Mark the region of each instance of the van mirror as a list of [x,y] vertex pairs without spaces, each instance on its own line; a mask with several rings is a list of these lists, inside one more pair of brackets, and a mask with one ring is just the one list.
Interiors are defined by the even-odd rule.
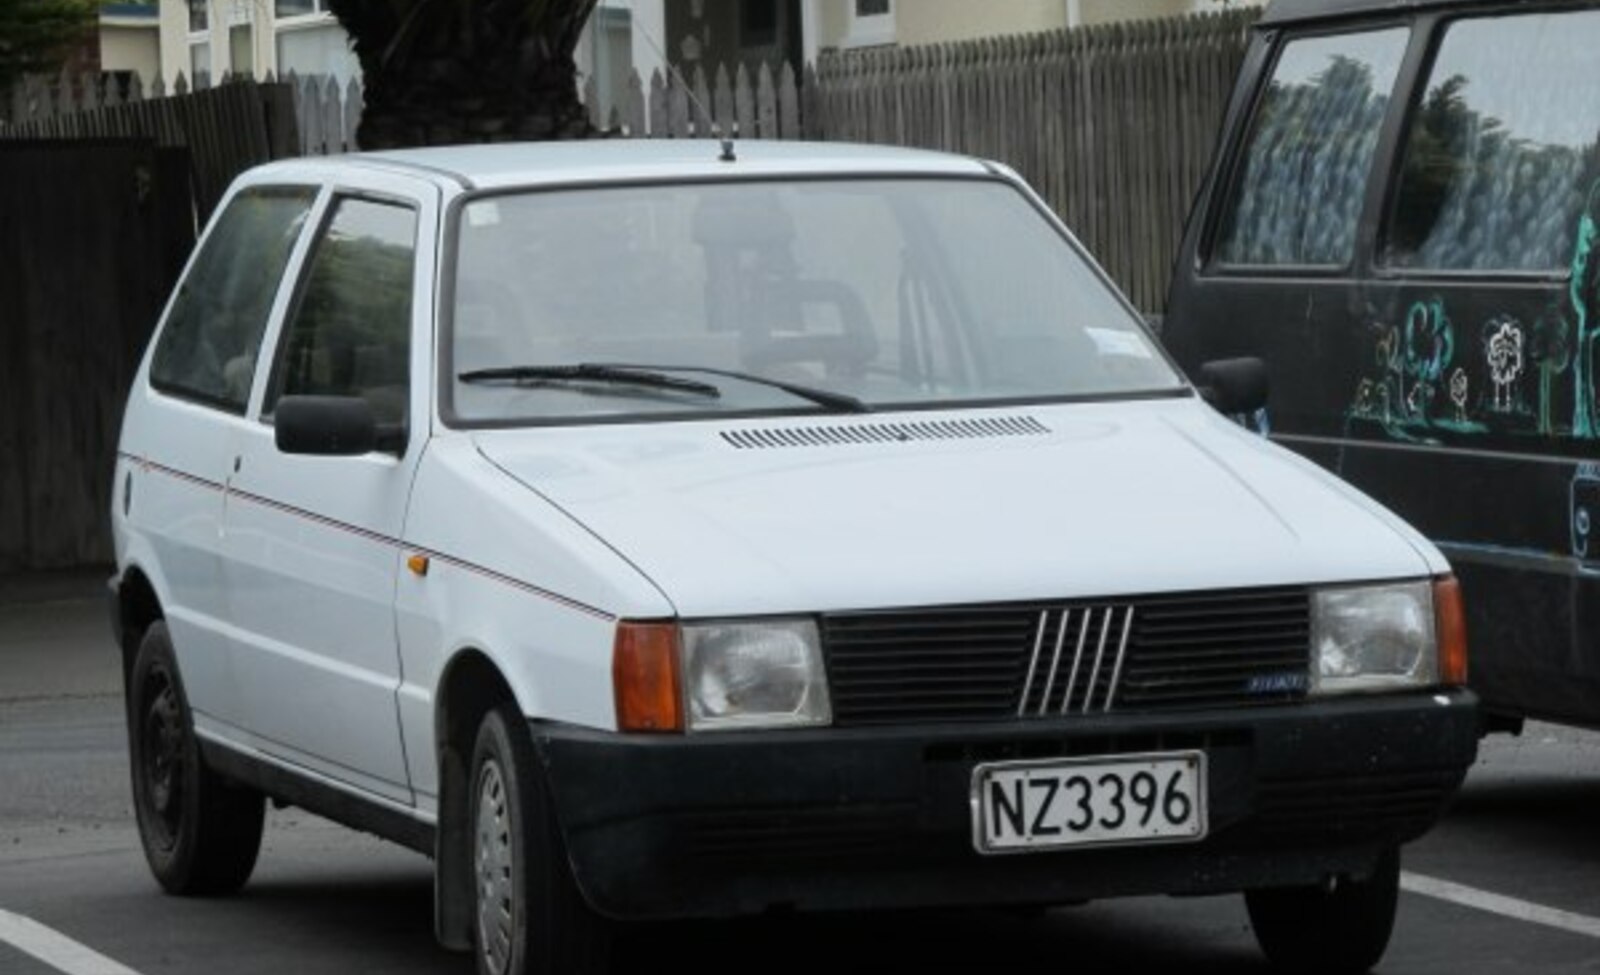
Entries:
[[279,400],[274,411],[275,441],[279,451],[288,454],[323,456],[357,456],[379,450],[393,449],[404,444],[403,433],[380,430],[372,405],[360,397],[306,396],[286,396]]
[[1207,361],[1200,369],[1199,393],[1206,402],[1225,415],[1251,414],[1266,407],[1269,393],[1268,373],[1263,360],[1253,357]]

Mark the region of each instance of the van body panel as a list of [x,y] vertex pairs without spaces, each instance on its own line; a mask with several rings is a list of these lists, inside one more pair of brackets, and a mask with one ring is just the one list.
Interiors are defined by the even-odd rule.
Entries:
[[[1495,31],[1516,30],[1522,16],[1546,16],[1545,34],[1565,15],[1590,16],[1600,5],[1347,0],[1276,0],[1263,19],[1241,75],[1214,167],[1189,221],[1172,285],[1162,340],[1192,377],[1207,360],[1259,355],[1269,366],[1273,393],[1264,422],[1275,440],[1324,465],[1415,525],[1445,552],[1463,583],[1472,649],[1472,682],[1491,711],[1600,727],[1600,543],[1590,542],[1600,519],[1600,442],[1595,438],[1592,323],[1600,321],[1600,293],[1592,257],[1600,212],[1600,151],[1584,146],[1563,190],[1584,202],[1556,228],[1504,227],[1479,211],[1467,231],[1525,233],[1560,266],[1506,270],[1450,270],[1396,266],[1383,254],[1414,128],[1436,81],[1429,80],[1451,26],[1493,16]],[[1409,24],[1412,34],[1382,119],[1348,265],[1338,267],[1229,267],[1216,259],[1217,238],[1232,209],[1281,52],[1298,39],[1354,36]],[[1336,141],[1349,133],[1331,128],[1317,137]]]

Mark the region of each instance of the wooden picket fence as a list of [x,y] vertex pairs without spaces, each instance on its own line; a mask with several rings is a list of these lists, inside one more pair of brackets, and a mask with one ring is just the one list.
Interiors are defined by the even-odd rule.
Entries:
[[203,223],[237,174],[259,163],[297,154],[294,96],[287,85],[242,80],[191,92],[181,74],[169,95],[159,82],[146,91],[135,76],[126,88],[110,82],[106,75],[49,79],[30,78],[12,92],[11,124],[0,125],[0,140],[66,140],[144,138],[158,147],[187,148],[191,162],[195,210]]
[[1000,161],[1018,170],[1040,193],[1143,310],[1160,312],[1187,212],[1209,167],[1218,131],[1259,10],[1247,9],[943,45],[875,50],[823,56],[817,71],[819,126],[828,139],[895,144],[952,151]]
[[824,139],[816,107],[817,79],[814,67],[807,67],[802,80],[791,65],[760,65],[753,75],[742,63],[732,72],[720,65],[709,76],[703,65],[687,71],[653,71],[647,87],[637,71],[633,71],[617,106],[607,118],[602,118],[596,82],[591,76],[584,88],[584,100],[591,108],[591,122],[595,127],[621,137],[680,138],[720,134],[749,139]]
[[[949,151],[997,160],[1018,170],[1074,230],[1141,309],[1159,313],[1186,213],[1209,166],[1216,136],[1258,9],[1249,9],[940,45],[828,52],[798,74],[791,66],[656,72],[646,81],[635,72],[605,119],[592,77],[583,92],[595,126],[618,137],[682,138],[720,133],[750,139],[807,139],[895,144]],[[362,104],[361,83],[288,75],[278,84],[233,81],[179,97],[62,79],[53,85],[34,81],[13,96],[11,128],[0,127],[0,137],[148,133],[182,144],[242,149],[224,154],[206,196],[227,184],[226,166],[288,155],[321,155],[354,151]],[[275,93],[269,99],[233,94],[258,88]]]

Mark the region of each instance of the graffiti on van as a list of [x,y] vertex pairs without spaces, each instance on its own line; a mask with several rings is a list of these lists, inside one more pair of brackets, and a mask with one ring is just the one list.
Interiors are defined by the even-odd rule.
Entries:
[[[1372,322],[1376,371],[1360,378],[1346,419],[1377,422],[1392,440],[1435,443],[1434,434],[1531,433],[1541,437],[1600,438],[1600,404],[1597,400],[1594,354],[1600,327],[1600,182],[1594,183],[1575,230],[1569,287],[1530,325],[1509,313],[1492,314],[1482,323],[1477,353],[1456,361],[1459,333],[1443,298],[1435,294],[1411,304],[1400,326]],[[1562,376],[1571,381],[1572,412],[1570,426],[1559,423],[1567,388]],[[1536,387],[1530,391],[1525,380],[1536,375]]]
[[1486,360],[1493,389],[1492,411],[1499,413],[1513,412],[1516,399],[1515,387],[1524,369],[1524,335],[1521,323],[1512,316],[1502,315],[1490,319],[1485,326],[1484,344]]
[[1474,433],[1487,428],[1468,417],[1470,378],[1462,368],[1450,369],[1455,362],[1457,345],[1456,330],[1442,297],[1434,296],[1412,304],[1401,327],[1374,326],[1379,335],[1374,348],[1379,375],[1361,379],[1348,417],[1379,422],[1391,437],[1408,441],[1427,440],[1427,432],[1436,428]]
[[1600,289],[1600,261],[1595,260],[1594,251],[1600,218],[1600,181],[1590,191],[1577,230],[1569,289],[1573,312],[1577,320],[1574,365],[1575,392],[1576,396],[1572,435],[1577,438],[1593,438],[1596,433],[1596,419],[1594,409],[1592,347],[1599,322],[1594,320],[1597,311],[1597,293]]

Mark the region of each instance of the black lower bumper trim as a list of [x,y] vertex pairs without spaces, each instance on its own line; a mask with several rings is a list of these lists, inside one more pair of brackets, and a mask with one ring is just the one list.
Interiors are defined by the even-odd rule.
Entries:
[[[1472,694],[1456,693],[1321,702],[1252,711],[1072,718],[1057,722],[661,737],[608,734],[535,724],[532,730],[548,772],[577,879],[596,910],[620,919],[720,917],[774,910],[1060,902],[1152,893],[1197,894],[1314,883],[1334,874],[1361,876],[1382,849],[1419,837],[1439,818],[1475,757],[1480,718]],[[994,761],[1190,750],[1207,753],[1210,835],[1201,843],[988,857],[973,850],[969,802],[973,767]]]

